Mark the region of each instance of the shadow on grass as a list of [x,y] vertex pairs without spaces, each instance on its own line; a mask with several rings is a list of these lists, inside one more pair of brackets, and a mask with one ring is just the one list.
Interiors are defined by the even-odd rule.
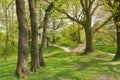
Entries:
[[16,65],[16,61],[14,60],[9,60],[5,61],[2,61],[0,65],[0,77],[3,77],[0,79],[3,80],[5,79],[1,79],[4,78],[6,78],[6,77],[14,75],[14,73]]
[[64,50],[60,48],[53,46],[49,46],[47,47],[46,48],[44,54],[49,54],[59,52],[64,52]]
[[[45,54],[46,54],[45,58],[46,64],[47,62],[46,67],[41,68],[39,72],[28,75],[28,80],[98,80],[97,77],[100,74],[111,74],[115,75],[117,73],[118,76],[120,74],[119,67],[120,69],[119,65],[112,65],[114,64],[111,64],[115,62],[111,61],[110,62],[111,56],[109,57],[108,54],[102,55],[104,54],[100,54],[94,55],[93,54],[87,55],[83,55],[81,56],[75,55],[79,53],[69,53],[65,52],[58,48],[49,47],[46,50]],[[11,60],[11,61],[6,62],[4,61],[2,65],[0,63],[0,77],[2,76],[3,78],[0,79],[5,80],[4,78],[11,75],[13,73],[14,73],[16,65],[16,61]],[[104,58],[108,58],[110,59],[105,60]],[[6,74],[3,74],[4,73]]]
[[67,52],[57,52],[59,53],[55,53],[45,56],[45,58],[51,58],[49,57],[55,58],[53,57],[62,58],[69,56],[71,54]]

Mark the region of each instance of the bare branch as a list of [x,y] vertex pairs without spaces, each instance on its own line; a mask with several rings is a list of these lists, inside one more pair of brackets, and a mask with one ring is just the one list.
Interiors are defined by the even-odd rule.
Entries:
[[12,0],[8,5],[6,8],[7,11],[10,6],[14,1],[15,0]]
[[80,0],[80,3],[83,8],[84,8],[85,4],[84,6],[83,0]]
[[50,4],[51,3],[47,0],[45,0],[46,2]]
[[48,12],[52,11],[51,10],[54,6],[53,2],[52,4],[51,2],[50,4],[46,10],[44,11]]
[[91,3],[92,4],[96,1],[94,0],[92,0]]
[[96,32],[105,25],[108,23],[106,22],[109,22],[113,16],[110,16],[106,21],[93,31],[93,34]]
[[97,9],[99,5],[98,2],[91,13],[92,16]]
[[93,7],[92,6],[95,1],[96,0],[91,0],[89,3],[89,8]]
[[107,4],[112,8],[113,8],[113,5],[111,1],[109,0],[107,0]]
[[84,23],[84,22],[80,20],[77,20],[69,15],[69,14],[65,12],[60,12],[66,15],[69,19],[76,22],[77,23],[81,24],[83,27]]

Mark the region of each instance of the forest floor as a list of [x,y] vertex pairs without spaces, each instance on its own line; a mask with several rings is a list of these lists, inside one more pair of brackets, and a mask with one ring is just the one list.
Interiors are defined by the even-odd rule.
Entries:
[[[69,52],[63,51],[65,50],[56,46],[47,46],[44,53],[44,57],[46,64],[46,66],[41,68],[40,69],[37,73],[33,73],[28,75],[28,79],[26,80],[120,80],[120,61],[112,61],[114,54],[111,55],[111,53],[100,51],[96,50],[96,51],[87,55],[82,55],[81,56],[82,52]],[[14,76],[14,74],[16,66],[17,61],[17,57],[16,55],[9,58],[9,59],[5,61],[6,60],[0,60],[0,80],[25,80],[23,79],[19,79]],[[29,63],[30,61],[30,56],[29,58]],[[30,70],[30,66],[29,64],[29,68]],[[83,49],[83,46],[82,47]]]
[[85,44],[83,43],[81,44],[80,44],[76,47],[74,48],[66,47],[55,44],[50,44],[50,46],[55,46],[61,48],[66,52],[79,52],[85,49]]

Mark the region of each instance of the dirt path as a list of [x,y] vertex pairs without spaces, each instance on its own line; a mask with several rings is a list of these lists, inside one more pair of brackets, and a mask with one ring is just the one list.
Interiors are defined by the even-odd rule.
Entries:
[[100,75],[99,78],[99,80],[117,80],[115,78],[104,75]]
[[81,44],[77,46],[79,47],[74,48],[64,47],[65,46],[60,46],[56,44],[50,44],[50,46],[55,46],[61,48],[66,52],[79,52],[83,50],[84,48],[85,50],[85,44]]

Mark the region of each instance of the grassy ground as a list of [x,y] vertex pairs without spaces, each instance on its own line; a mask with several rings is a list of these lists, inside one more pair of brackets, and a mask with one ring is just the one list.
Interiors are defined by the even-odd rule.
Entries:
[[111,46],[101,45],[94,45],[95,49],[106,52],[115,54],[116,52],[116,47],[115,46]]
[[65,40],[67,41],[59,41],[55,44],[57,44],[61,46],[67,47],[74,48],[78,46],[78,43],[77,42],[69,41]]
[[[103,80],[107,80],[120,80],[120,61],[116,61],[116,62],[111,61],[111,60],[113,57],[114,56],[110,54],[105,52],[97,51],[93,53],[86,55],[82,55],[81,57],[80,53],[67,53],[62,50],[62,49],[55,47],[47,47],[44,54],[45,60],[47,65],[46,66],[46,67],[41,68],[39,72],[30,74],[28,75],[28,79],[25,80],[100,80],[102,78],[107,78]],[[0,62],[0,80],[18,80],[14,75],[14,73],[16,65],[16,57],[13,57],[6,61],[2,60]]]

